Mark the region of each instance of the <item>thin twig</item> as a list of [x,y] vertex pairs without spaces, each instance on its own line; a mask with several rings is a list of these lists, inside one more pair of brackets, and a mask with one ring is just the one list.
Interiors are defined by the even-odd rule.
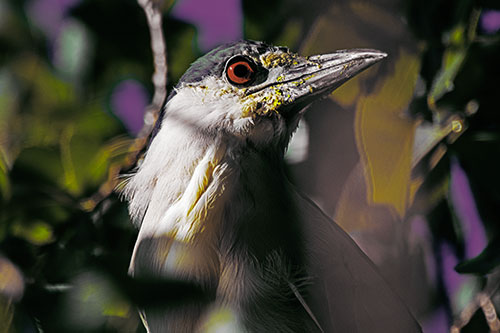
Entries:
[[[474,298],[461,312],[450,329],[450,333],[459,333],[470,321],[478,309],[482,310],[488,325],[491,333],[500,333],[500,322],[499,320],[493,304],[491,301],[491,297],[500,289],[500,283],[496,282],[490,289],[489,291],[481,291]],[[496,277],[489,277],[494,279]]]
[[144,120],[144,126],[139,134],[139,137],[149,135],[154,125],[161,107],[166,97],[167,71],[166,45],[162,29],[162,17],[160,9],[159,11],[161,1],[143,0],[138,0],[139,5],[142,7],[146,15],[150,33],[151,47],[153,55],[154,69],[152,80],[154,87],[154,93],[151,105],[147,108]]
[[495,308],[489,296],[488,296],[484,294],[480,294],[478,300],[484,314],[491,333],[499,333],[500,331],[500,322],[497,315]]

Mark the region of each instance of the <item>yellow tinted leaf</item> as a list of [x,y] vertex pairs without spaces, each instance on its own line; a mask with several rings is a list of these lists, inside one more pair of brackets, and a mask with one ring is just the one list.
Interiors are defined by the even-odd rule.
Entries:
[[367,194],[369,202],[389,205],[402,217],[409,203],[411,163],[415,123],[403,117],[403,112],[411,100],[420,65],[418,57],[401,50],[400,56],[395,65],[394,74],[379,83],[374,93],[360,99],[357,106],[356,127],[357,142],[362,160],[366,168]]
[[74,153],[71,148],[71,142],[74,132],[74,126],[67,126],[61,136],[60,142],[61,154],[61,160],[64,171],[63,178],[63,183],[65,188],[71,193],[76,194],[81,190],[81,185],[78,181],[76,173],[76,167],[74,163],[72,155]]
[[361,160],[354,169],[350,166],[348,179],[343,182],[335,209],[335,218],[347,231],[375,227],[383,222],[399,220],[398,214],[402,214],[408,205],[410,198],[410,167],[414,124],[402,116],[412,98],[419,67],[416,42],[411,35],[399,12],[393,8],[378,5],[372,2],[354,0],[344,3],[334,2],[315,23],[301,51],[306,54],[314,54],[331,52],[337,49],[360,48],[373,48],[389,53],[389,58],[358,75],[339,88],[330,96],[340,108],[347,112],[356,109],[355,130],[358,150]]
[[437,100],[438,100],[445,94],[453,89],[453,82],[465,58],[467,51],[466,47],[458,50],[447,50],[444,55],[443,67],[441,68],[434,81],[430,92],[428,96],[428,101],[429,105],[433,106]]
[[343,107],[346,108],[355,104],[358,100],[358,98],[362,96],[363,92],[361,87],[366,79],[372,76],[377,73],[376,69],[371,71],[366,71],[359,74],[355,77],[351,79],[334,91],[330,96],[330,98]]
[[433,80],[432,86],[427,98],[429,107],[433,110],[436,102],[445,94],[453,90],[453,82],[460,69],[466,57],[470,43],[474,40],[476,32],[476,28],[479,21],[480,11],[476,9],[470,15],[468,27],[461,23],[456,26],[451,30],[447,39],[445,42],[447,44],[447,48],[443,55],[442,65],[438,73]]
[[6,160],[2,147],[0,147],[0,197],[7,198],[9,197],[11,192],[10,181],[8,175],[8,169]]
[[110,316],[126,318],[129,316],[131,308],[129,303],[122,301],[114,299],[112,302],[107,303],[103,305],[102,314],[105,316]]
[[12,233],[16,236],[24,239],[33,244],[38,245],[42,245],[47,244],[53,241],[53,237],[52,228],[48,224],[38,221],[27,225],[19,223],[15,223],[12,227]]

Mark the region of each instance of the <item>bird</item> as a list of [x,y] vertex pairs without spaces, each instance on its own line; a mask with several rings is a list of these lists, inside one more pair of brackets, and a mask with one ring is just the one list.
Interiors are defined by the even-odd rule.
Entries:
[[346,81],[387,56],[384,52],[368,49],[352,49],[305,57],[286,48],[257,41],[242,40],[221,45],[193,62],[169,95],[158,118],[145,154],[137,169],[129,175],[123,190],[131,218],[139,229],[128,272],[135,278],[170,279],[187,282],[201,289],[206,297],[168,305],[142,306],[141,317],[148,332],[421,332],[420,326],[407,307],[381,276],[376,267],[350,237],[312,201],[298,191],[286,177],[285,151],[300,120],[311,103],[327,96]]

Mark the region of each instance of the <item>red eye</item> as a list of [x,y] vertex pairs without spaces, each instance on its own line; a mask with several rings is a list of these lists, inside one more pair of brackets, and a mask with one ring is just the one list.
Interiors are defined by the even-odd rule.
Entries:
[[251,81],[253,77],[254,71],[251,64],[245,59],[241,59],[234,62],[230,64],[227,68],[227,77],[231,83],[240,85],[247,83]]

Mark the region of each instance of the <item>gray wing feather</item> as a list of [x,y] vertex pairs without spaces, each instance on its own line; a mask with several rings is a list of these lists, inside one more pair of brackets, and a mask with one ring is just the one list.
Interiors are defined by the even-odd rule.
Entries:
[[421,328],[399,296],[392,290],[380,274],[373,263],[354,242],[351,237],[326,215],[309,199],[297,194],[296,200],[304,222],[303,229],[309,264],[309,272],[312,277],[308,304],[320,323],[325,332],[421,332]]

